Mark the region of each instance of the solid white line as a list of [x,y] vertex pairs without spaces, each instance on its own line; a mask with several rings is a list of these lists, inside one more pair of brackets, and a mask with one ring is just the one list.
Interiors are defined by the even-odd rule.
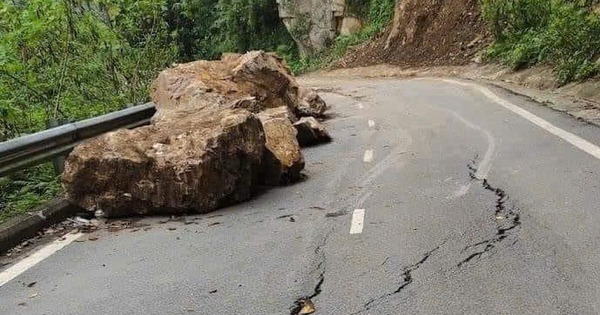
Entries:
[[374,154],[373,150],[366,150],[364,155],[363,160],[365,163],[369,163],[373,161]]
[[574,146],[600,160],[600,147],[593,144],[582,138],[555,126],[549,122],[529,112],[518,106],[513,104],[508,101],[503,99],[487,88],[472,84],[465,83],[453,80],[444,79],[445,82],[466,86],[477,89],[488,98],[507,109],[517,114],[554,135],[566,141]]
[[375,121],[373,120],[368,120],[368,126],[371,128],[375,126]]
[[4,271],[0,273],[0,287],[4,285],[37,264],[74,241],[83,235],[82,233],[77,233],[75,234],[69,233],[62,238],[42,248],[26,258],[20,261]]
[[355,209],[353,213],[351,226],[350,233],[351,234],[361,234],[363,230],[365,211],[365,209]]

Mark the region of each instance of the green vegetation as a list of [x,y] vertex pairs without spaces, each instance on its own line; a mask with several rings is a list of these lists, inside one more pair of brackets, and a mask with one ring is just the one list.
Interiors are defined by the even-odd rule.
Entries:
[[516,69],[520,69],[539,64],[545,64],[553,66],[559,83],[563,84],[573,81],[586,79],[598,74],[600,67],[598,59],[600,55],[600,18],[593,10],[593,6],[599,1],[593,0],[481,0],[484,17],[487,21],[495,38],[495,42],[488,51],[488,57],[502,61]]
[[300,59],[291,59],[287,58],[291,68],[294,73],[302,73],[315,70],[321,68],[330,64],[344,56],[350,47],[364,43],[375,35],[383,31],[390,22],[393,17],[394,12],[395,0],[372,0],[368,1],[350,0],[348,4],[350,12],[357,14],[366,14],[366,23],[360,31],[354,34],[337,37],[330,48],[323,52],[315,55]]

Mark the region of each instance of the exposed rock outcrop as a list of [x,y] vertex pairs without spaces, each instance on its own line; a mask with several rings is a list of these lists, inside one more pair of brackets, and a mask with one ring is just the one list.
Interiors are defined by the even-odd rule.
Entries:
[[292,37],[296,42],[301,54],[305,56],[313,54],[321,51],[328,47],[339,33],[344,16],[345,6],[345,0],[322,0],[318,1],[308,0],[277,0],[279,8],[279,15]]
[[63,181],[68,200],[88,210],[102,210],[107,217],[147,214],[173,214],[191,212],[205,212],[249,199],[258,184],[275,185],[286,184],[299,179],[305,163],[298,141],[297,128],[292,124],[301,116],[323,114],[326,105],[315,91],[300,88],[283,61],[275,55],[258,51],[243,55],[227,54],[219,61],[199,61],[180,65],[162,72],[153,84],[152,97],[158,110],[150,125],[133,130],[121,130],[107,134],[77,147],[67,159]]

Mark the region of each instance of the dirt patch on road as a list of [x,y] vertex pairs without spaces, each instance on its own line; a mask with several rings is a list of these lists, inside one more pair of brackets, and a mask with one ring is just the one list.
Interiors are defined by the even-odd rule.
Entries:
[[464,65],[470,63],[480,50],[489,43],[489,37],[484,23],[481,16],[478,0],[404,0],[397,4],[393,23],[388,30],[373,41],[351,52],[333,67],[346,67],[367,66],[377,64],[386,63],[403,66],[428,66],[451,65]]

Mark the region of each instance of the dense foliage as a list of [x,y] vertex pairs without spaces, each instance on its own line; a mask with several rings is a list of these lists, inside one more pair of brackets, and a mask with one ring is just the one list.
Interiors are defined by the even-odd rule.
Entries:
[[502,60],[517,70],[537,64],[548,64],[554,66],[557,77],[560,83],[566,83],[571,81],[585,79],[595,75],[599,72],[600,68],[598,61],[600,54],[600,18],[593,10],[593,6],[599,1],[590,0],[481,0],[484,17],[488,22],[495,38],[495,42],[487,54],[492,58]]

